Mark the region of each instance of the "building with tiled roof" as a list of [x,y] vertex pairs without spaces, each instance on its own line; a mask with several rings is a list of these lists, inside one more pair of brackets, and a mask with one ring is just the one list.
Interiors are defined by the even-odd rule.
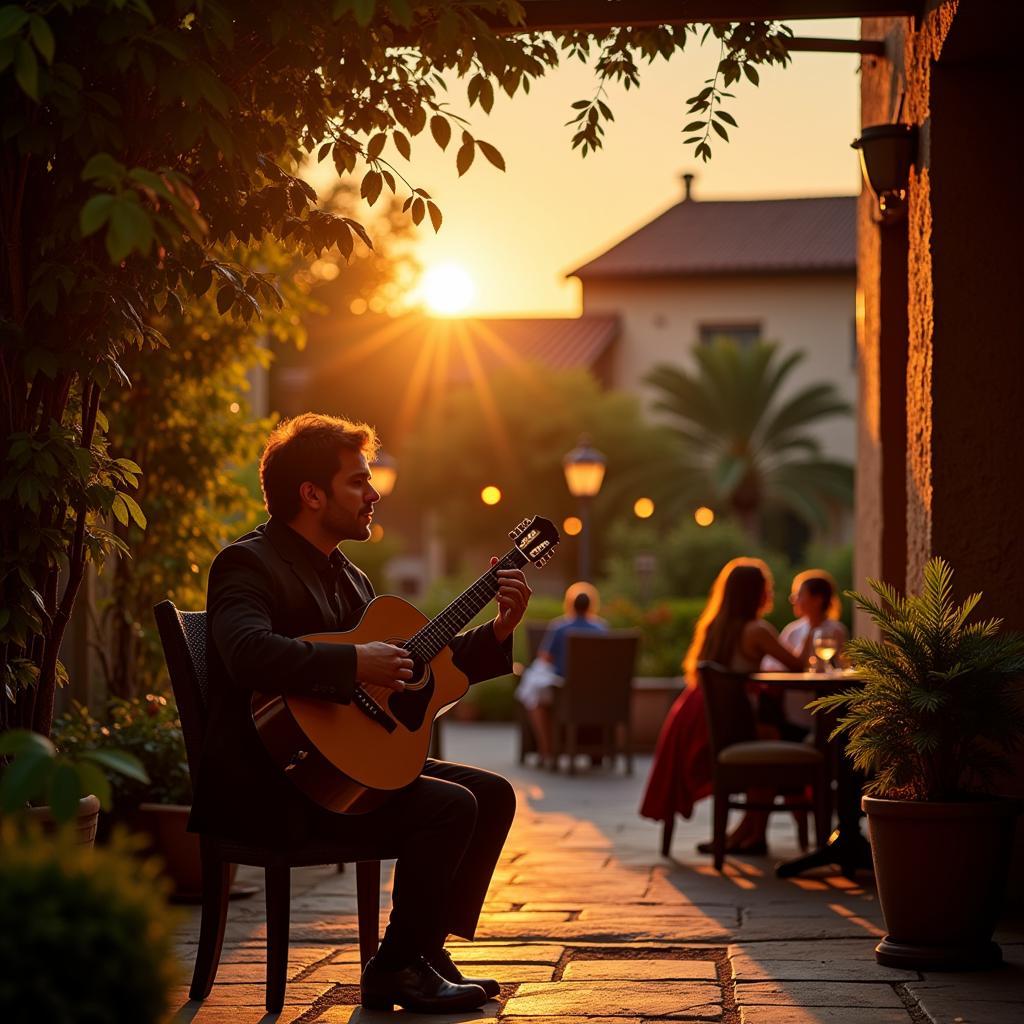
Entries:
[[[851,196],[764,200],[700,201],[692,197],[692,178],[685,176],[684,199],[568,273],[581,281],[583,316],[616,316],[620,327],[608,362],[613,386],[647,395],[644,378],[658,362],[686,363],[694,346],[725,336],[742,345],[761,340],[778,342],[784,350],[800,349],[806,355],[790,379],[793,388],[824,380],[833,382],[853,406],[856,400],[856,198]],[[854,419],[826,420],[819,428],[819,439],[827,453],[853,461],[855,446]]]

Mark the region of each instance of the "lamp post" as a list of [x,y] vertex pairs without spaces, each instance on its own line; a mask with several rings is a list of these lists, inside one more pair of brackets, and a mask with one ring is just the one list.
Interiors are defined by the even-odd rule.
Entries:
[[371,468],[373,488],[383,497],[387,497],[393,490],[397,477],[397,463],[395,459],[382,450],[379,450]]
[[573,496],[578,500],[582,525],[579,569],[581,579],[589,581],[590,569],[590,530],[589,515],[591,499],[600,491],[604,478],[606,465],[604,454],[591,446],[589,437],[582,435],[576,448],[566,454],[563,459],[563,468],[568,489]]

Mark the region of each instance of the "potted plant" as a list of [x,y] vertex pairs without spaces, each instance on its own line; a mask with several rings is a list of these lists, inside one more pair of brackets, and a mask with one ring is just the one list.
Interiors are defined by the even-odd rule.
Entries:
[[890,586],[871,580],[877,600],[853,593],[849,594],[879,627],[882,640],[854,639],[844,649],[863,682],[858,687],[813,701],[812,709],[845,711],[834,733],[848,733],[848,754],[868,778],[862,805],[867,815],[880,901],[888,932],[875,951],[883,965],[928,970],[980,968],[1000,962],[1002,953],[991,939],[1001,906],[1020,801],[992,795],[993,777],[1024,734],[1024,711],[1014,686],[1024,673],[1024,635],[1001,631],[1001,619],[967,622],[982,596],[976,593],[958,606],[952,595],[952,569],[941,558],[933,558],[924,569],[922,594],[903,596]]
[[59,752],[50,740],[30,730],[10,730],[0,735],[0,756],[9,759],[0,777],[0,812],[9,816],[20,813],[32,820],[44,831],[49,832],[74,821],[74,833],[79,844],[92,846],[95,840],[99,809],[111,809],[112,787],[108,772],[116,779],[130,779],[141,785],[149,781],[138,759],[122,751],[98,747],[77,752]]
[[103,723],[77,702],[70,712],[55,722],[54,733],[58,746],[63,749],[88,752],[110,743],[135,756],[145,769],[148,779],[124,777],[114,780],[116,819],[148,837],[150,850],[158,854],[173,885],[173,899],[177,902],[195,902],[201,898],[201,864],[198,835],[186,831],[192,797],[185,744],[175,703],[162,695],[149,693],[140,699],[114,699],[109,703]]
[[38,827],[6,820],[0,826],[0,1020],[54,1022],[87,1021],[97,1024],[159,1024],[166,1019],[178,969],[174,946],[177,917],[166,907],[165,888],[155,865],[134,856],[136,843],[117,833],[108,846],[94,849],[77,844],[69,829],[45,838]]

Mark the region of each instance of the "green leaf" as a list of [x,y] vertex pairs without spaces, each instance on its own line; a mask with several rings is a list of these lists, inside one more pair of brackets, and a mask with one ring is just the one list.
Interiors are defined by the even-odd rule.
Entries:
[[55,50],[55,42],[53,33],[45,19],[39,15],[32,15],[29,22],[30,35],[37,50],[47,64],[52,64]]
[[110,154],[103,152],[94,155],[87,161],[81,173],[81,180],[86,181],[96,181],[103,185],[113,187],[121,184],[126,173],[126,169],[124,165],[113,158]]
[[18,757],[4,769],[0,784],[0,811],[12,812],[22,808],[30,801],[42,799],[48,788],[48,782],[55,765],[54,757],[32,753]]
[[727,112],[721,109],[715,110],[715,115],[723,121],[734,127],[738,126],[734,117]]
[[118,264],[134,251],[146,255],[151,249],[154,237],[153,223],[151,218],[135,199],[116,197],[114,205],[111,210],[106,238],[106,248],[112,263]]
[[82,759],[91,760],[110,770],[142,783],[149,783],[150,779],[140,761],[132,755],[124,751],[109,749],[98,749],[83,752]]
[[147,520],[143,511],[135,499],[131,496],[121,491],[120,496],[127,506],[132,519],[140,528],[146,529],[147,525]]
[[141,467],[137,463],[130,459],[121,457],[115,460],[115,464],[130,473],[137,475],[142,475],[143,472]]
[[0,755],[6,755],[18,757],[30,754],[37,756],[52,757],[56,756],[56,750],[52,742],[45,737],[30,730],[14,729],[0,734]]
[[29,15],[22,7],[15,5],[6,5],[0,9],[0,40],[7,38],[17,33],[29,19]]
[[38,101],[38,64],[35,52],[29,44],[23,41],[19,41],[16,47],[14,60],[15,78],[22,90],[33,100]]
[[57,763],[50,777],[47,796],[52,815],[56,821],[63,824],[72,821],[77,812],[79,800],[84,795],[77,770],[70,762],[62,761]]
[[117,494],[114,499],[111,508],[111,512],[121,524],[127,526],[129,521],[129,515],[127,506],[122,495]]
[[116,197],[106,193],[93,196],[84,205],[80,213],[79,225],[82,236],[87,237],[101,228],[108,221]]

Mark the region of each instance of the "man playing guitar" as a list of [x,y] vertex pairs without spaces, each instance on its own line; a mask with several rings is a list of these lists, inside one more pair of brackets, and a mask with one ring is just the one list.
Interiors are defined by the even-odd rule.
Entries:
[[[372,427],[328,416],[305,414],[281,423],[270,435],[260,462],[260,480],[270,520],[219,552],[211,568],[208,589],[209,726],[189,828],[239,841],[281,846],[322,842],[337,860],[397,859],[390,921],[378,951],[361,975],[362,1002],[369,1008],[392,1008],[394,1004],[419,1012],[459,1012],[477,1007],[500,992],[496,980],[465,978],[443,947],[449,933],[472,940],[489,883],[515,813],[515,793],[505,778],[479,769],[428,759],[419,777],[367,814],[334,814],[302,795],[259,742],[249,707],[253,691],[349,704],[359,683],[401,692],[413,675],[413,661],[407,650],[386,642],[328,643],[297,639],[305,634],[348,629],[375,595],[368,578],[337,549],[341,540],[367,540],[378,494],[370,479],[377,441]],[[457,636],[450,644],[454,664],[472,683],[511,672],[511,632],[524,616],[531,592],[521,569],[499,570],[495,620]]]

